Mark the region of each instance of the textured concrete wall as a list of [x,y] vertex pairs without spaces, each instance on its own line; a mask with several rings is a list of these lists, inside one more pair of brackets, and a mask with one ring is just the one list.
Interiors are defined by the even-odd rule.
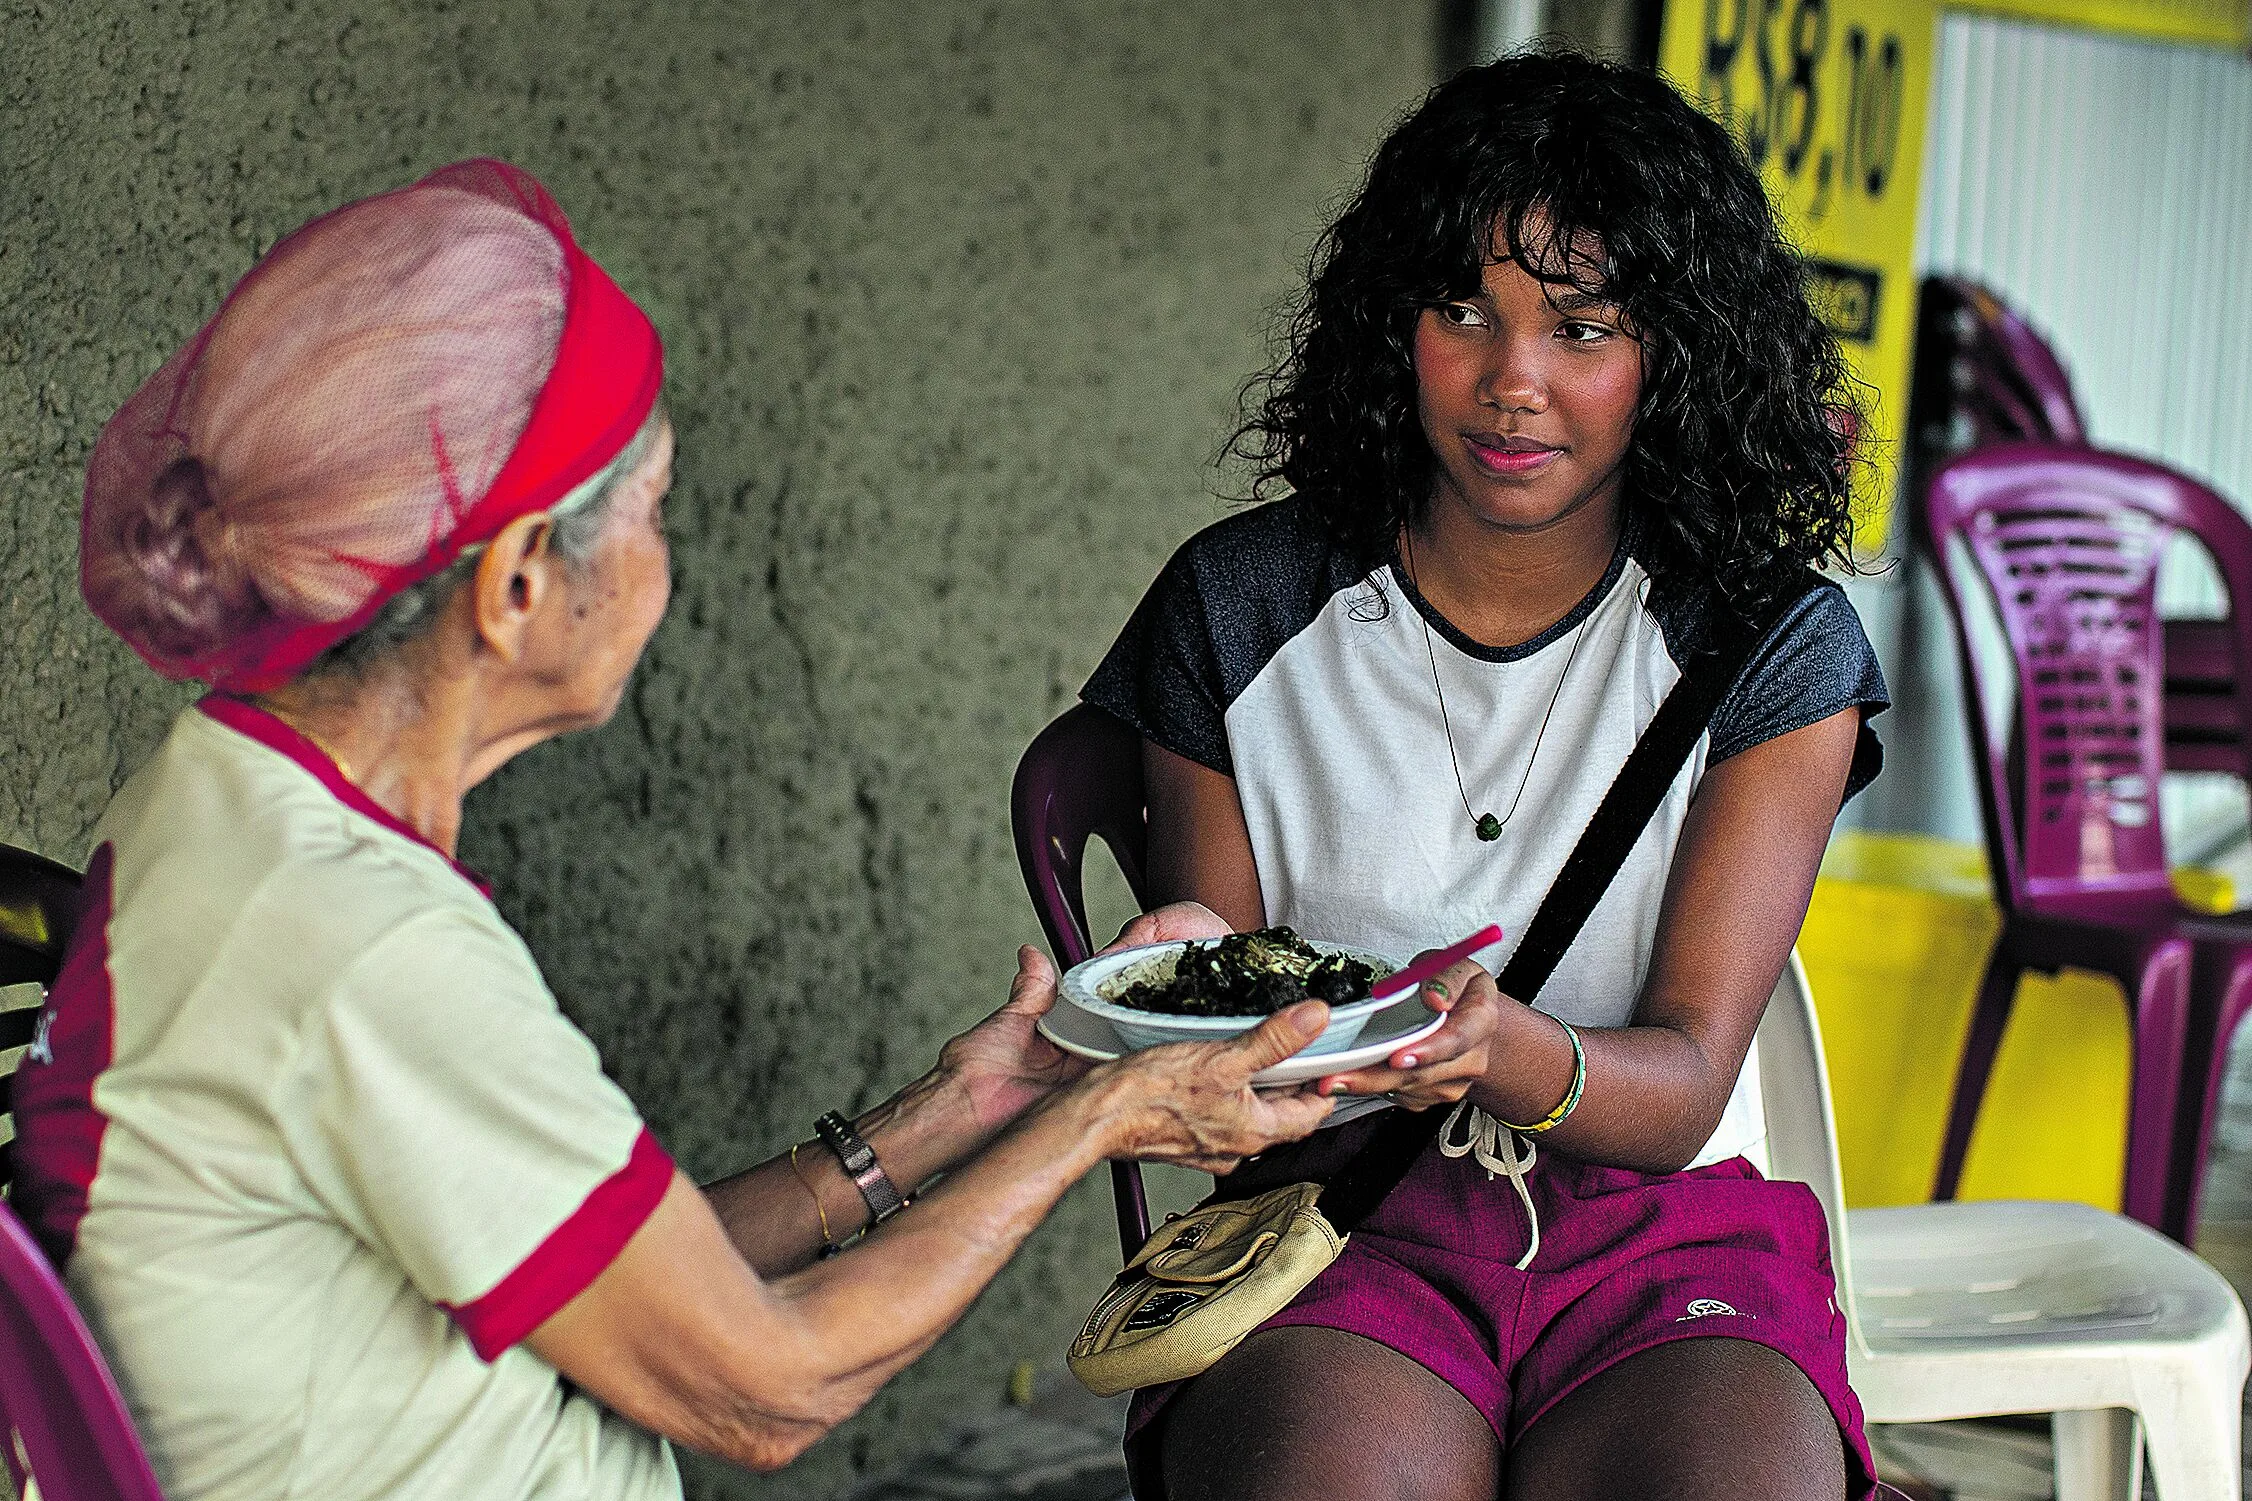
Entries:
[[[1005,793],[1018,750],[1067,700],[1167,550],[1217,511],[1208,461],[1326,202],[1349,181],[1387,118],[1430,81],[1432,8],[1383,0],[1300,0],[1276,6],[1065,0],[900,5],[566,0],[43,0],[0,0],[0,837],[73,859],[106,798],[183,702],[84,615],[72,582],[78,471],[105,414],[202,318],[258,251],[309,214],[470,153],[504,154],[543,175],[612,273],[650,307],[668,338],[682,460],[672,510],[679,592],[616,724],[528,755],[473,798],[465,854],[490,872],[566,1003],[690,1171],[709,1175],[785,1144],[823,1107],[867,1103],[920,1069],[941,1039],[999,1000],[1013,943],[1034,934],[1007,840]],[[925,1437],[946,1413],[996,1400],[1014,1359],[1049,1364],[1113,1257],[1098,1184],[1084,1187],[954,1337],[794,1472],[760,1483],[700,1466],[693,1485],[712,1494],[826,1496]]]

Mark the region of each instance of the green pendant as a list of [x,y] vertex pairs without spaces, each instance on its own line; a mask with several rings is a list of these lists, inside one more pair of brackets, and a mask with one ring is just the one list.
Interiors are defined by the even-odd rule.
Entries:
[[1493,842],[1499,838],[1503,830],[1503,823],[1489,812],[1478,816],[1475,827],[1477,836],[1483,842]]

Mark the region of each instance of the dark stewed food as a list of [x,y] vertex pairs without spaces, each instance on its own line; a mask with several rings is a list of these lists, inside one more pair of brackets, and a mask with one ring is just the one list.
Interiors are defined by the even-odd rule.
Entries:
[[1154,1013],[1189,1016],[1267,1016],[1305,999],[1317,999],[1336,1007],[1367,999],[1378,974],[1370,965],[1344,954],[1322,954],[1285,925],[1229,935],[1209,944],[1192,944],[1181,952],[1169,977],[1138,980],[1106,998],[1117,1004]]

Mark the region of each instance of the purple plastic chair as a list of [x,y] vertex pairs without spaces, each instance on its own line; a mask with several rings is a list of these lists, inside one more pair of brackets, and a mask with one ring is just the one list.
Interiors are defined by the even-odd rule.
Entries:
[[[1919,435],[1918,458],[1925,470],[1972,447],[2007,441],[2089,442],[2087,428],[2067,370],[2049,343],[1991,290],[1966,278],[1928,277],[1922,286],[1911,429]],[[2236,711],[2235,681],[2242,668],[2231,623],[2179,619],[2165,623],[2164,725],[2167,769],[2174,771],[2217,771],[2252,780],[2252,749]],[[2221,531],[2244,532],[2232,511]],[[2238,579],[2230,578],[2231,598],[2242,597]]]
[[[2252,755],[2248,755],[2238,684],[2242,676],[2235,600],[2252,598],[2239,592],[2240,580],[2228,578],[2232,618],[2219,621],[2200,619],[2167,620],[2164,624],[2165,697],[2164,720],[2166,765],[2172,771],[2223,772],[2252,782]],[[2252,553],[2252,535],[2243,544]]]
[[[2252,787],[2252,673],[2252,522],[2232,505],[2201,503],[2195,530],[2224,586],[2228,613],[2221,619],[2168,620],[2164,624],[2165,699],[2165,754],[2168,770],[2223,772]],[[2191,1232],[2197,1224],[2207,1158],[2218,1116],[2230,1041],[2252,997],[2252,972],[2226,974],[2215,959],[2198,978],[2187,1037],[2185,1089],[2195,1110],[2185,1112],[2183,1162],[2173,1185],[2175,1218]]]
[[1946,405],[1969,419],[1970,447],[2020,439],[2085,444],[2088,432],[2066,369],[2050,345],[2018,314],[1985,286],[1959,277],[1930,277],[1922,284],[1919,337],[1920,374],[1940,386]]
[[[2164,764],[2162,634],[2153,592],[2166,537],[2180,529],[2227,548],[2221,518],[2235,515],[2219,495],[2160,465],[2065,444],[2009,443],[1981,449],[1945,464],[1927,486],[1924,509],[1952,614],[1970,703],[1967,716],[2002,924],[1971,1018],[1933,1193],[1951,1199],[2021,974],[2077,966],[2116,978],[2129,999],[2134,1049],[2124,1206],[2127,1215],[2186,1241],[2201,1139],[2219,1078],[2218,1058],[2185,1059],[2194,1034],[2209,1051],[2252,976],[2252,923],[2194,916],[2175,901],[2165,857],[2157,791]],[[1958,543],[1983,576],[2017,667],[2017,692],[2009,702],[1978,661],[1949,555]],[[1999,743],[1988,726],[2014,724]]]
[[2243,685],[2252,675],[2252,636],[2248,636],[2243,612],[2252,606],[2252,522],[2232,508],[2202,524],[2199,537],[2221,578],[2228,601],[2228,614],[2222,619],[2172,619],[2164,623],[2166,765],[2170,771],[2225,772],[2252,786],[2252,737],[2247,737],[2247,697]]
[[[1093,956],[1096,948],[1088,929],[1083,890],[1084,861],[1091,839],[1100,837],[1110,849],[1138,906],[1148,907],[1144,883],[1146,816],[1140,737],[1130,726],[1099,709],[1082,703],[1065,712],[1034,739],[1019,762],[1012,790],[1012,826],[1021,869],[1032,902],[1058,961],[1067,968]],[[1115,1160],[1111,1165],[1118,1230],[1123,1254],[1129,1259],[1148,1238],[1150,1227],[1145,1189],[1138,1163]]]
[[[17,1437],[45,1501],[163,1501],[114,1381],[63,1287],[11,1209],[0,1207],[0,1417]],[[12,1444],[6,1463],[18,1495],[24,1494],[24,1468]]]
[[[11,1208],[0,1207],[0,1424],[6,1469],[18,1495],[25,1494],[26,1460],[45,1501],[162,1501],[160,1491],[109,1371],[58,1277]],[[69,869],[26,851],[0,845],[0,984],[50,983],[57,971],[75,919],[79,880]],[[0,1012],[0,1048],[16,1048],[32,1041],[38,1010],[21,1008]],[[12,1077],[0,1080],[0,1109],[9,1104]]]

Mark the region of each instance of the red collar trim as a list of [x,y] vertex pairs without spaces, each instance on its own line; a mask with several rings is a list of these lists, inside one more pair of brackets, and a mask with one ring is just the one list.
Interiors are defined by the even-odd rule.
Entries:
[[440,854],[450,866],[489,900],[493,889],[481,876],[433,844],[417,830],[382,807],[351,781],[328,753],[277,716],[241,698],[213,692],[198,702],[197,709],[213,721],[281,754],[315,777],[340,803],[380,825]]

